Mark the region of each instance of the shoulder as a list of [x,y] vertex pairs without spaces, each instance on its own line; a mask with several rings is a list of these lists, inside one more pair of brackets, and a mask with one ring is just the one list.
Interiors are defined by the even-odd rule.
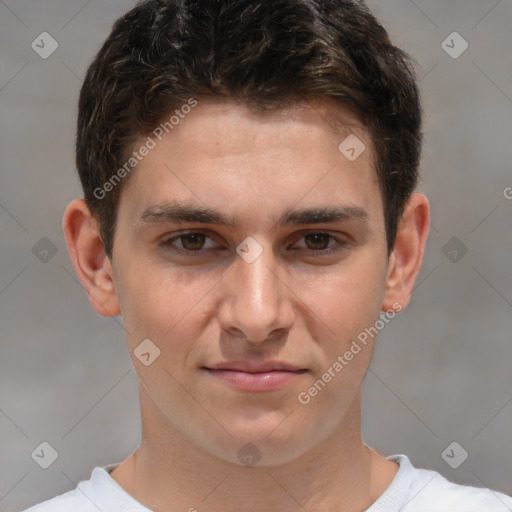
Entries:
[[103,467],[97,467],[93,469],[90,479],[80,481],[75,489],[33,506],[22,512],[96,512],[102,510],[114,512],[120,510],[129,510],[146,512],[148,510],[138,504],[110,477],[109,470],[117,465]]
[[512,497],[490,489],[458,484],[450,481],[436,471],[415,468],[405,455],[395,455],[387,458],[400,464],[401,479],[404,486],[403,500],[401,504],[403,512],[451,512],[455,510],[461,512],[512,512]]
[[24,512],[70,512],[71,510],[74,512],[97,512],[98,510],[96,506],[92,503],[77,489],[73,490],[33,506],[23,511]]

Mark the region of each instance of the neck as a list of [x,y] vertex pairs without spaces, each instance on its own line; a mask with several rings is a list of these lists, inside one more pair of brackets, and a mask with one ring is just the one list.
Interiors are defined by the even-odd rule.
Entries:
[[198,447],[182,432],[172,427],[167,420],[155,412],[147,397],[141,391],[142,439],[140,447],[111,473],[112,478],[140,503],[153,510],[180,511],[207,510],[211,512],[235,512],[240,510],[274,512],[323,511],[328,512],[365,510],[381,495],[391,482],[398,468],[396,464],[385,459],[362,443],[360,432],[360,396],[355,400],[346,416],[348,420],[331,435],[297,458],[281,465],[265,466],[258,463],[253,466],[238,465],[215,456]]

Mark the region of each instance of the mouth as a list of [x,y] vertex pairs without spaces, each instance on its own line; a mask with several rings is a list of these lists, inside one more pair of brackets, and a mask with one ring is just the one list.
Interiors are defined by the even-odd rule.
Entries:
[[271,362],[259,365],[250,364],[245,362],[234,362],[230,363],[221,363],[211,367],[201,367],[207,374],[237,389],[248,391],[268,391],[277,389],[287,385],[295,381],[303,374],[307,372],[307,369],[300,368],[284,363]]

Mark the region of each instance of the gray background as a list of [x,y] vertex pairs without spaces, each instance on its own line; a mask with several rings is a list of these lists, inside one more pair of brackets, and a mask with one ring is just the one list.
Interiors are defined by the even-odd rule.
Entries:
[[[512,493],[512,373],[511,369],[512,289],[512,202],[503,194],[512,184],[512,63],[512,0],[373,0],[369,3],[388,29],[393,40],[416,58],[424,98],[426,135],[420,189],[430,197],[434,215],[424,265],[407,312],[395,318],[382,332],[364,389],[363,433],[366,443],[385,454],[406,453],[417,466],[436,469],[452,480]],[[17,510],[75,487],[78,480],[88,478],[93,466],[122,461],[140,442],[137,382],[125,345],[120,319],[106,319],[95,314],[73,272],[60,225],[66,203],[81,194],[74,168],[73,149],[77,98],[84,72],[117,17],[134,5],[134,1],[26,1],[0,0],[1,185],[0,190],[0,341],[0,508],[6,511]],[[53,465],[44,471],[30,455],[43,440],[49,442],[60,455]],[[50,32],[60,46],[48,59],[42,59],[30,46],[42,31]],[[470,46],[457,60],[449,56],[441,46],[451,32],[458,31]],[[458,469],[452,469],[440,455],[455,440],[470,454]],[[50,239],[58,252],[41,255],[51,245],[43,237]],[[463,453],[456,447],[455,460]]]

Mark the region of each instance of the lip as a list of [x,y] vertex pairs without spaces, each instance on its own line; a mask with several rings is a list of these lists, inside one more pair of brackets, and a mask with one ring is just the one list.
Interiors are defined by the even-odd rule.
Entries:
[[304,369],[285,362],[275,361],[272,360],[257,364],[244,361],[230,361],[222,362],[206,368],[213,370],[236,370],[249,373],[258,373],[274,371],[295,371],[304,370]]
[[272,361],[256,365],[251,363],[240,361],[235,362],[226,362],[217,364],[211,367],[202,367],[205,371],[214,377],[219,379],[238,389],[249,391],[268,391],[280,388],[294,381],[308,370],[285,363]]

